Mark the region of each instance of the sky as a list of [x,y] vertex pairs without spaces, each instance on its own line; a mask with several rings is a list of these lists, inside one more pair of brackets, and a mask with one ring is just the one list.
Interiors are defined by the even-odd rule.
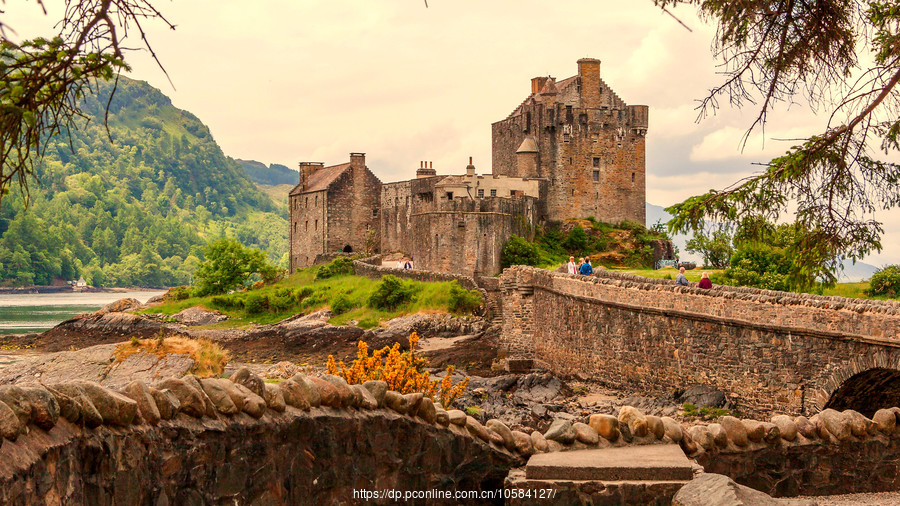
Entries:
[[[413,178],[421,160],[431,161],[439,173],[462,173],[470,155],[479,173],[490,173],[491,123],[505,118],[530,94],[530,78],[547,74],[561,79],[577,74],[577,58],[600,58],[603,79],[626,103],[650,105],[650,127],[647,137],[647,202],[664,207],[713,188],[720,189],[760,169],[758,165],[796,143],[777,139],[797,139],[823,130],[828,115],[799,105],[776,107],[764,132],[753,135],[742,151],[741,140],[758,112],[755,108],[735,109],[726,104],[715,115],[698,122],[697,104],[710,88],[721,82],[711,50],[715,27],[701,21],[689,7],[672,10],[690,31],[646,0],[555,0],[429,0],[427,9],[423,0],[268,0],[263,2],[197,0],[153,3],[177,27],[173,32],[160,22],[146,24],[148,38],[169,75],[168,79],[146,52],[130,52],[131,77],[149,82],[206,123],[227,156],[296,167],[299,161],[321,161],[328,165],[346,162],[350,152],[366,152],[368,167],[384,182]],[[33,2],[8,7],[3,19],[21,37],[50,34],[63,2],[50,0],[46,17]],[[900,211],[877,214],[885,226],[884,251],[865,260],[877,266],[900,261]]]

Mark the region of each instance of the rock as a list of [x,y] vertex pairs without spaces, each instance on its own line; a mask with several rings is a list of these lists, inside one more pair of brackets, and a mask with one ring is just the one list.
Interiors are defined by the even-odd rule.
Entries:
[[334,406],[337,407],[354,407],[358,406],[358,399],[355,393],[351,390],[349,385],[344,378],[335,375],[326,374],[321,376],[322,379],[332,384],[336,389],[341,401],[341,406]]
[[[179,402],[180,406],[180,410],[186,414],[195,418],[202,418],[206,413],[206,409],[204,401],[201,397],[201,393],[192,385],[178,378],[168,378],[157,384],[156,388],[160,390],[168,389],[175,395]],[[162,415],[162,408],[158,402],[157,405],[161,410]]]
[[266,403],[263,397],[261,397],[242,384],[236,383],[231,383],[234,390],[243,397],[243,411],[252,417],[258,419],[264,415],[266,410]]
[[15,412],[5,403],[0,400],[0,438],[4,438],[11,441],[15,441],[19,435],[24,433],[25,427]]
[[796,439],[798,432],[798,426],[790,416],[784,415],[776,415],[771,418],[771,422],[778,427],[782,439],[789,441],[793,441]]
[[457,426],[465,426],[466,422],[466,413],[460,410],[451,410],[447,412],[448,414],[448,418],[450,423]]
[[589,445],[594,445],[598,444],[599,440],[598,432],[586,424],[579,422],[575,422],[572,426],[576,434],[576,440]]
[[23,427],[27,427],[31,419],[31,405],[21,387],[13,385],[0,385],[0,401],[6,404],[15,413]]
[[649,432],[654,435],[658,439],[662,439],[665,435],[665,428],[660,418],[656,416],[650,415],[646,415],[645,418]]
[[805,438],[809,439],[813,439],[817,437],[816,427],[805,416],[799,416],[794,419],[798,432]]
[[736,483],[727,476],[709,473],[704,473],[685,484],[675,495],[672,501],[672,506],[707,506],[712,505],[745,506],[813,506],[818,503],[812,500],[790,499],[776,499],[764,493]]
[[485,427],[484,430],[488,433],[491,443],[495,444],[499,447],[504,447],[504,442],[502,436],[491,430]]
[[873,419],[879,431],[886,434],[892,434],[897,426],[897,420],[893,411],[886,409],[880,409],[874,414]]
[[688,388],[682,393],[675,398],[678,404],[690,403],[698,407],[721,407],[725,405],[726,401],[725,394],[714,387],[706,385],[695,385]]
[[160,390],[152,387],[149,390],[162,420],[170,420],[174,418],[181,409],[181,404],[177,396],[172,390],[165,388]]
[[722,425],[717,423],[713,423],[706,426],[715,443],[717,447],[723,448],[728,445],[728,436]]
[[765,435],[765,429],[760,421],[749,419],[743,419],[742,422],[746,430],[747,436],[750,441],[758,443],[758,442],[762,442]]
[[774,444],[780,441],[781,437],[781,433],[779,428],[774,423],[768,422],[761,422],[764,432],[763,440],[769,444]]
[[81,420],[84,425],[90,428],[95,428],[102,425],[103,421],[102,417],[93,403],[82,388],[72,382],[52,385],[52,391],[57,391],[67,396],[78,403],[81,415]]
[[719,418],[719,423],[725,431],[728,437],[736,446],[741,447],[747,446],[749,442],[747,427],[742,421],[732,416],[723,416]]
[[850,439],[852,435],[851,428],[851,417],[832,409],[825,409],[817,415],[829,433],[840,441],[846,441]]
[[168,353],[161,357],[156,353],[141,350],[128,356],[120,362],[114,362],[100,383],[108,388],[121,388],[133,381],[153,382],[159,378],[183,376],[195,365],[195,360],[186,354]]
[[363,386],[372,394],[375,399],[379,408],[384,405],[384,398],[387,391],[387,383],[383,381],[379,380],[371,380],[364,383],[363,382]]
[[227,320],[228,316],[217,311],[204,309],[200,307],[194,306],[183,310],[171,316],[176,321],[185,325],[190,326],[208,325]]
[[181,379],[188,384],[195,388],[204,404],[205,415],[211,418],[217,418],[217,410],[211,400],[205,392],[198,378],[192,374],[188,374],[183,376]]
[[697,444],[692,438],[690,428],[688,430],[683,432],[683,437],[679,444],[682,449],[687,456],[691,457],[698,453],[701,449]]
[[[408,399],[404,396],[394,391],[387,391],[385,395],[384,402],[385,406],[401,414],[406,414],[408,410]],[[454,411],[449,412],[451,424],[452,423],[459,425],[464,425],[454,421]],[[465,417],[465,413],[463,413],[463,417]]]
[[541,433],[537,431],[533,431],[530,436],[534,450],[537,452],[548,452],[549,448],[548,443],[546,439]]
[[78,380],[80,381],[72,381],[83,390],[103,419],[104,424],[124,426],[130,425],[137,415],[137,403],[133,400],[123,395],[103,387],[96,383]]
[[665,416],[661,418],[665,431],[665,435],[670,438],[673,442],[678,443],[682,440],[683,436],[683,431],[681,425],[675,420],[670,417]]
[[563,444],[571,444],[575,441],[576,433],[571,423],[565,420],[557,419],[550,426],[544,434],[545,439],[556,441]]
[[515,449],[516,445],[512,432],[507,425],[500,421],[495,419],[491,419],[484,425],[489,429],[497,433],[501,438],[501,443],[505,446],[507,450],[512,451]]
[[470,416],[467,416],[466,421],[466,427],[470,434],[486,442],[491,442],[491,436],[487,429],[483,426],[474,418]]
[[706,450],[710,450],[714,448],[716,444],[712,435],[706,426],[699,425],[697,426],[693,426],[688,430],[692,440],[699,446]]
[[321,393],[316,383],[312,381],[310,377],[302,374],[295,374],[290,378],[304,390],[306,398],[312,408],[318,407],[323,403]]
[[264,399],[268,408],[279,413],[286,411],[286,402],[284,399],[283,392],[278,384],[266,383],[264,385]]
[[49,431],[55,426],[59,418],[60,408],[56,398],[47,390],[40,386],[23,386],[20,387],[31,407],[31,414],[30,419],[34,424],[43,429]]
[[611,415],[605,414],[595,414],[590,416],[589,420],[589,424],[599,435],[612,442],[616,441],[619,436],[619,422],[617,418]]
[[287,379],[291,378],[299,373],[300,369],[296,364],[288,361],[280,361],[268,370],[266,371],[265,375],[267,379]]
[[514,442],[514,450],[519,454],[527,457],[534,453],[533,442],[531,437],[523,432],[519,431],[511,431]]
[[[318,391],[321,401],[320,405],[340,408],[343,404],[341,396],[337,388],[331,383],[321,378],[315,377],[307,377],[310,382],[314,384]],[[345,394],[349,400],[349,389]]]
[[44,386],[56,399],[60,409],[60,415],[66,420],[74,424],[79,424],[82,420],[82,405],[81,401],[50,386]]
[[370,410],[376,409],[378,406],[378,402],[369,390],[362,385],[357,384],[355,385],[351,385],[351,389],[354,390],[360,399],[359,407],[363,409]]
[[[279,385],[284,401],[288,405],[307,412],[311,406],[306,395],[306,389],[292,379],[282,381]],[[337,395],[337,390],[332,387],[332,397],[329,397],[330,400],[337,403],[339,408],[340,401]],[[323,380],[318,380],[330,386],[332,386]]]
[[644,437],[649,433],[645,416],[640,410],[631,406],[624,406],[619,409],[618,420],[628,425],[632,434],[637,437]]
[[869,427],[874,423],[865,417],[860,413],[854,410],[845,410],[843,413],[848,420],[852,435],[858,438],[863,438],[869,436]]
[[122,389],[122,393],[136,402],[138,406],[138,410],[142,418],[148,423],[155,425],[159,423],[161,419],[161,414],[153,397],[148,386],[144,383],[140,381],[133,381],[127,385]]
[[411,416],[415,416],[417,412],[420,402],[424,397],[420,391],[415,393],[411,393],[404,396],[407,400],[407,413]]
[[264,380],[252,372],[246,367],[240,367],[230,378],[234,383],[242,385],[261,398],[265,397]]
[[448,412],[442,409],[436,409],[435,419],[437,424],[446,428],[450,423]]
[[423,397],[419,402],[418,409],[416,415],[417,416],[422,419],[426,422],[430,424],[434,424],[436,419],[436,410],[433,401],[427,397]]
[[113,312],[125,312],[140,309],[142,306],[141,302],[133,298],[123,298],[105,305],[98,312],[106,313]]
[[209,398],[213,402],[218,412],[228,415],[234,415],[242,410],[234,404],[231,396],[222,382],[216,378],[205,378],[200,380],[200,384]]

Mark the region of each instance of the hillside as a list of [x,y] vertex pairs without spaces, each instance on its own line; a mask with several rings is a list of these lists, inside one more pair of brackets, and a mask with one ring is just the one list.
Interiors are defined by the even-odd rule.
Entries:
[[235,159],[241,165],[247,178],[256,183],[262,185],[274,186],[281,185],[288,185],[295,186],[299,181],[299,175],[297,170],[293,170],[284,165],[276,164],[272,164],[268,167],[263,163],[253,160],[247,160]]
[[172,106],[170,99],[147,83],[121,78],[109,107],[109,136],[102,120],[112,87],[110,83],[99,83],[99,93],[84,98],[83,110],[89,119],[79,129],[48,139],[46,157],[36,165],[37,183],[32,183],[27,211],[23,197],[15,193],[5,197],[0,208],[0,284],[10,286],[58,283],[83,276],[90,284],[112,286],[164,286],[187,283],[194,268],[202,258],[202,247],[208,238],[223,234],[232,235],[246,244],[267,250],[275,261],[287,254],[287,216],[246,177],[240,163],[225,156],[205,125],[195,115]]

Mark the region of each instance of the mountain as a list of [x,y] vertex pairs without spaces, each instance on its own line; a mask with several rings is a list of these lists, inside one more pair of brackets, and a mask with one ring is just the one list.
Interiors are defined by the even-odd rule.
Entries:
[[297,170],[293,170],[284,165],[276,164],[272,164],[268,167],[263,163],[253,160],[247,160],[235,159],[241,165],[248,179],[260,185],[268,185],[273,186],[287,184],[293,186],[299,183],[299,175]]
[[[875,266],[862,262],[854,263],[848,259],[843,262],[843,271],[840,277],[840,282],[859,282],[870,278],[872,274],[879,269]],[[649,227],[658,222],[666,223],[671,219],[671,215],[665,211],[665,208],[648,203],[646,205],[646,222]],[[696,261],[698,265],[702,264],[702,256],[686,252],[686,243],[692,237],[684,234],[678,234],[673,237],[672,242],[680,251],[679,257],[683,260]]]
[[[202,256],[202,248],[208,238],[231,234],[248,245],[265,249],[275,261],[287,255],[287,217],[247,178],[240,163],[225,156],[205,125],[191,113],[174,107],[168,97],[146,83],[121,77],[111,101],[112,84],[99,82],[96,94],[86,96],[80,105],[88,120],[75,129],[47,139],[45,156],[35,167],[37,182],[31,184],[27,201],[15,191],[4,197],[0,207],[0,285],[54,284],[84,276],[90,284],[112,286],[168,286],[186,283]],[[108,133],[103,119],[108,105]]]

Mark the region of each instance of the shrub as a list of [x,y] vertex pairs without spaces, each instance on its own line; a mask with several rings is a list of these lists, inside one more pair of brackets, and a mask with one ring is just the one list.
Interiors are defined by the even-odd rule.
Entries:
[[381,380],[386,382],[389,389],[403,394],[419,392],[432,399],[438,401],[446,408],[452,405],[466,389],[469,381],[468,376],[454,386],[452,378],[454,367],[448,366],[445,377],[440,381],[432,381],[427,370],[428,361],[415,353],[419,337],[414,331],[409,338],[410,346],[409,351],[401,353],[397,342],[391,347],[385,347],[368,355],[367,344],[363,341],[358,342],[357,357],[348,368],[342,361],[335,363],[334,357],[329,355],[327,363],[328,374],[339,375],[350,384],[360,384],[370,380]]
[[413,297],[414,287],[393,275],[384,275],[369,300],[370,305],[376,308],[389,310],[393,310],[411,301]]
[[170,298],[174,300],[184,300],[190,297],[191,293],[189,287],[185,286],[178,286],[170,289],[166,295],[166,298]]
[[869,288],[865,292],[867,296],[885,296],[889,298],[894,298],[900,295],[900,266],[896,265],[889,265],[879,270],[872,275]]
[[235,295],[224,295],[222,296],[213,296],[210,301],[212,306],[229,309],[239,308],[243,306],[243,301],[241,296]]
[[349,311],[355,307],[350,301],[345,294],[340,294],[333,298],[330,304],[330,308],[333,314],[338,315],[345,313]]
[[274,313],[278,313],[286,311],[292,308],[296,303],[290,295],[290,289],[287,296],[276,295],[268,298],[268,302],[269,310]]
[[249,293],[244,300],[244,308],[248,313],[255,314],[264,312],[269,307],[269,301],[267,295],[255,293]]
[[506,242],[501,252],[501,267],[505,268],[514,265],[525,265],[534,266],[538,265],[540,258],[539,252],[537,247],[523,238],[513,234]]
[[120,363],[133,354],[139,352],[154,354],[160,358],[173,354],[189,355],[195,362],[189,372],[199,377],[219,377],[224,372],[225,366],[230,358],[229,352],[217,344],[205,339],[195,339],[185,336],[176,336],[166,337],[162,333],[155,339],[134,339],[129,343],[124,343],[116,347],[114,354],[115,363]]
[[480,292],[473,290],[467,290],[454,280],[450,287],[449,294],[449,298],[450,310],[455,313],[472,313],[482,305],[482,296]]
[[318,280],[325,279],[338,276],[354,274],[353,264],[351,259],[344,257],[339,257],[320,267],[316,272],[315,279]]
[[580,254],[588,247],[588,236],[584,229],[580,226],[576,225],[569,233],[563,245],[566,250],[573,254]]
[[310,286],[306,286],[296,290],[295,294],[298,302],[302,302],[306,298],[313,294],[313,290]]

